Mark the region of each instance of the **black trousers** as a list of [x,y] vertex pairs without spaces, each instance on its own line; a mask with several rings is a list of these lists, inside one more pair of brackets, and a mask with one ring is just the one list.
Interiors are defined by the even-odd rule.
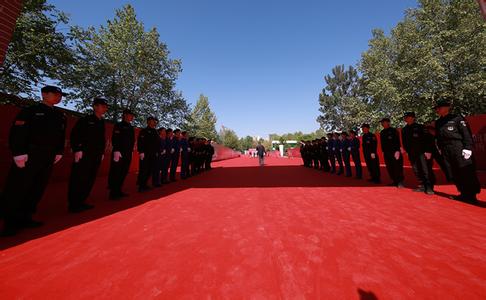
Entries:
[[204,165],[205,163],[205,168],[206,170],[210,170],[212,167],[211,168],[212,159],[212,155],[208,157],[205,160]]
[[461,194],[465,200],[467,200],[475,197],[476,194],[480,193],[480,185],[479,180],[477,176],[474,161],[473,162],[474,157],[471,157],[467,160],[463,158],[462,153],[462,145],[457,145],[453,144],[451,145],[446,145],[442,150],[442,154],[446,162],[450,165],[452,173],[452,179],[458,190]]
[[320,160],[321,168],[322,169],[326,172],[329,172],[330,170],[330,166],[327,153],[325,154],[323,154]]
[[152,175],[155,167],[156,159],[156,154],[154,153],[145,153],[144,158],[143,160],[139,160],[139,171],[137,181],[138,186],[143,188],[148,186],[147,185],[148,180]]
[[341,151],[337,150],[335,153],[335,157],[337,162],[339,166],[339,169],[337,173],[339,175],[343,173],[343,160],[342,156],[343,156]]
[[121,193],[122,186],[129,171],[130,166],[132,159],[132,152],[122,152],[121,154],[122,156],[118,162],[113,161],[113,154],[112,152],[108,181],[108,185],[111,192],[117,194]]
[[342,155],[343,159],[343,161],[345,169],[345,176],[349,177],[353,176],[352,175],[350,160],[350,152],[346,151],[343,151]]
[[329,157],[330,165],[330,171],[331,173],[335,173],[336,171],[336,157],[334,152],[329,152],[328,157]]
[[316,156],[314,159],[313,157],[313,166],[315,169],[319,169],[319,160]]
[[179,162],[179,153],[175,153],[170,156],[170,172],[169,174],[170,180],[175,180],[177,167]]
[[190,177],[190,166],[189,153],[185,152],[182,152],[181,155],[181,178],[187,178],[189,175]]
[[395,159],[394,154],[396,152],[385,152],[384,155],[385,164],[387,169],[387,171],[394,184],[399,184],[397,183],[403,182],[404,178],[403,169],[403,158],[400,152],[400,155],[399,160]]
[[434,146],[432,153],[432,155],[433,159],[437,162],[440,168],[444,174],[446,178],[447,181],[449,182],[453,181],[452,178],[452,173],[450,165],[444,160],[444,158]]
[[28,160],[24,168],[18,168],[15,163],[12,163],[6,181],[6,183],[1,203],[1,210],[7,226],[11,225],[15,225],[23,220],[30,219],[32,215],[36,212],[37,206],[43,195],[51,175],[54,161],[56,155],[54,151],[44,150],[40,150],[28,154]]
[[80,205],[84,203],[88,197],[96,180],[97,173],[101,162],[102,155],[100,154],[83,153],[83,157],[77,163],[73,162],[71,174],[69,179],[68,194],[68,202],[71,207],[75,207]]
[[356,175],[357,178],[362,178],[362,171],[361,160],[359,150],[356,150],[351,152],[351,156],[355,165]]
[[425,188],[429,187],[432,188],[435,183],[435,177],[432,169],[433,163],[432,159],[428,161],[423,153],[421,154],[409,155],[409,159],[411,163],[413,171],[415,175],[418,180]]
[[377,154],[374,159],[372,158],[371,157],[370,153],[364,153],[364,156],[368,171],[372,180],[375,182],[379,182],[381,176],[380,171],[379,160]]

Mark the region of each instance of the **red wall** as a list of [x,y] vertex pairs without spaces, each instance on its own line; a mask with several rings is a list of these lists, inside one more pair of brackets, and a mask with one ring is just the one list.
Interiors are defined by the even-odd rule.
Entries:
[[[478,115],[466,117],[471,129],[475,143],[474,144],[474,152],[477,166],[478,170],[486,170],[486,114],[481,114],[483,115]],[[287,155],[293,157],[301,157],[299,148],[296,148],[287,150]],[[380,163],[384,164],[383,156],[381,150],[381,143],[379,133],[376,134],[378,141],[378,154],[380,159]],[[411,166],[406,154],[404,157],[404,165]],[[361,151],[361,157],[363,163],[364,161],[363,155]]]
[[[8,148],[8,137],[10,128],[14,118],[20,109],[13,105],[1,105],[0,108],[0,189],[4,186],[7,174],[12,162],[11,154]],[[68,122],[66,134],[65,149],[63,158],[55,167],[51,179],[53,181],[64,181],[68,179],[70,174],[73,157],[72,151],[69,147],[69,135],[73,126],[78,118],[66,112]],[[106,139],[105,156],[97,176],[104,176],[108,174],[110,162],[111,148],[111,136],[113,128],[113,123],[106,122]],[[215,153],[213,157],[213,161],[223,160],[238,157],[239,153],[221,145],[215,144]],[[132,162],[130,169],[131,173],[138,170],[138,154],[134,151]],[[136,136],[138,136],[138,127],[136,130]]]

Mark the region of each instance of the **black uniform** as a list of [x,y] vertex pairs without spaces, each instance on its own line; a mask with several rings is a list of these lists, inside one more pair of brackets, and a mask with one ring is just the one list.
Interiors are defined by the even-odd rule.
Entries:
[[170,168],[169,177],[171,181],[176,181],[176,172],[179,161],[181,149],[180,145],[180,141],[174,136],[172,137],[173,138],[168,140],[169,144],[170,152],[169,156],[170,158]]
[[345,168],[345,176],[347,177],[351,177],[352,175],[350,160],[351,152],[350,140],[346,138],[341,141],[342,147],[342,156]]
[[189,158],[190,150],[190,145],[187,139],[185,138],[181,138],[180,142],[181,152],[181,173],[180,175],[182,179],[185,179],[190,176],[190,156]]
[[469,201],[476,201],[476,196],[480,191],[480,184],[476,174],[473,154],[469,159],[465,159],[462,154],[462,149],[473,151],[473,140],[468,125],[463,117],[451,114],[438,118],[435,124],[436,128],[438,145],[446,162],[450,165],[454,182],[461,195],[462,200]]
[[88,197],[95,182],[97,173],[105,151],[105,127],[104,120],[97,117],[93,114],[79,119],[71,131],[70,140],[71,146],[73,153],[81,151],[83,152],[82,158],[77,162],[73,161],[71,174],[69,179],[68,200],[70,210],[76,210],[85,205],[85,202]]
[[433,138],[426,130],[425,125],[414,123],[406,126],[402,129],[402,136],[403,146],[408,155],[410,161],[415,175],[424,188],[424,190],[433,189],[433,185],[435,184],[435,177],[432,168],[432,158],[428,162],[424,153],[428,153],[432,154],[432,146],[434,142]]
[[20,168],[13,162],[6,181],[2,204],[2,212],[5,219],[5,228],[12,229],[30,220],[46,188],[52,169],[56,155],[62,155],[64,151],[66,119],[63,113],[56,108],[40,103],[22,110],[16,117],[10,130],[9,141],[9,146],[13,156],[28,155],[28,160],[24,168]]
[[[369,133],[365,133],[362,137],[362,142],[363,152],[366,164],[372,181],[376,183],[380,183],[380,169],[378,156],[377,151],[377,140],[375,134]],[[373,153],[375,154],[375,158],[372,158],[371,155]]]
[[210,170],[212,168],[211,165],[214,153],[215,153],[214,147],[210,144],[212,143],[207,143],[209,144],[205,145],[206,152],[205,163],[205,168],[206,170]]
[[340,175],[343,173],[344,166],[343,165],[343,144],[342,140],[338,139],[335,139],[335,144],[334,142],[335,151],[334,149],[335,154],[335,158],[339,166],[339,169],[337,173],[335,174]]
[[320,152],[320,161],[321,167],[325,172],[329,172],[330,171],[330,167],[328,155],[328,150],[327,141],[323,139],[319,142]]
[[360,142],[358,138],[354,137],[349,140],[350,153],[354,163],[356,171],[356,178],[361,179],[362,177],[362,168],[361,164],[360,151],[359,152],[360,146]]
[[144,158],[139,160],[139,172],[137,182],[140,191],[147,188],[147,182],[151,175],[153,174],[156,162],[157,154],[160,149],[160,138],[159,134],[156,129],[150,127],[146,127],[140,131],[137,141],[137,150],[139,154],[144,154]]
[[[128,172],[130,167],[135,140],[135,132],[133,127],[129,122],[122,121],[114,125],[112,137],[112,147],[113,147],[108,181],[111,195],[116,197],[122,195],[121,188]],[[117,163],[113,159],[113,153],[117,151],[121,153],[121,157]]]
[[[400,150],[400,140],[398,130],[392,127],[384,129],[380,132],[381,142],[381,146],[387,170],[389,175],[392,180],[394,185],[398,185],[402,183],[404,179],[403,170],[403,157]],[[397,160],[394,156],[397,151],[399,153],[399,157]]]

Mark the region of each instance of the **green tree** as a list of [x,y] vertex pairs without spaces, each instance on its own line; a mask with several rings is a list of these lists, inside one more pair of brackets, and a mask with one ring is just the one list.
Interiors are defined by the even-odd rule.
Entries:
[[140,125],[145,123],[146,116],[157,116],[162,125],[180,126],[184,125],[189,108],[181,93],[175,90],[175,82],[181,70],[181,61],[169,58],[169,51],[166,44],[160,41],[160,37],[155,27],[146,32],[143,23],[137,20],[134,8],[129,4],[120,9],[116,10],[116,17],[112,20],[108,20],[106,25],[100,26],[97,30],[92,27],[85,29],[78,27],[73,27],[71,31],[74,41],[74,46],[77,54],[75,63],[62,82],[64,86],[73,90],[73,95],[70,99],[75,99],[76,107],[82,111],[90,108],[93,97],[100,95],[106,96],[111,105],[108,116],[114,119],[119,118],[123,109],[128,108],[138,112],[136,123]]
[[186,126],[193,136],[206,138],[216,140],[218,136],[216,129],[216,122],[217,120],[215,114],[211,111],[208,97],[201,94],[195,106],[189,115],[188,122]]
[[257,145],[256,144],[253,138],[254,137],[248,136],[245,137],[240,139],[239,143],[240,145],[240,150],[244,151],[245,150],[249,150],[247,149],[253,148]]
[[4,63],[0,68],[0,91],[6,93],[17,94],[23,94],[36,99],[39,91],[33,87],[44,83],[46,79],[54,80],[59,79],[63,76],[65,68],[73,62],[73,54],[68,44],[66,35],[62,33],[60,27],[65,26],[68,22],[67,16],[62,12],[56,9],[53,5],[47,4],[45,0],[24,0],[22,10],[17,20],[14,32],[8,48],[6,58]]
[[404,111],[415,110],[420,120],[426,121],[436,117],[431,107],[434,101],[441,97],[452,98],[456,110],[464,114],[486,113],[486,24],[480,14],[478,5],[473,1],[451,0],[420,0],[418,8],[407,10],[404,20],[391,30],[390,36],[386,36],[382,30],[375,30],[370,41],[370,48],[363,54],[359,67],[363,75],[363,93],[370,101],[371,115],[377,119],[384,115],[388,115],[396,121],[400,120]]
[[219,140],[221,144],[234,150],[241,150],[241,145],[238,137],[236,133],[231,129],[230,129],[223,126],[222,127],[218,134],[218,140]]
[[332,70],[332,75],[326,75],[324,78],[326,83],[325,87],[319,96],[319,109],[320,115],[317,119],[323,129],[328,130],[347,130],[354,127],[367,117],[366,110],[367,103],[359,96],[360,80],[357,70],[351,65],[347,69],[342,65],[337,65]]

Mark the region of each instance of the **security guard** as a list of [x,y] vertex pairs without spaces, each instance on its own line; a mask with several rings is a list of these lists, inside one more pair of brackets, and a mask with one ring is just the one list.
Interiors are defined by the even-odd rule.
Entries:
[[383,118],[380,122],[384,129],[380,133],[381,143],[381,147],[384,157],[386,167],[389,175],[393,182],[389,185],[394,186],[399,188],[403,188],[403,182],[404,178],[403,169],[403,157],[401,151],[400,137],[397,129],[390,126],[390,118]]
[[191,151],[191,150],[188,139],[187,133],[188,132],[184,131],[181,134],[180,144],[181,150],[181,174],[180,172],[181,179],[187,179],[190,175],[190,169],[189,165],[190,165],[189,159],[189,155]]
[[180,129],[175,129],[169,141],[170,149],[170,167],[169,178],[171,182],[175,182],[176,180],[176,172],[179,161],[181,149],[180,142]]
[[344,130],[341,134],[342,152],[342,156],[344,164],[345,170],[345,176],[348,177],[352,177],[351,165],[350,161],[351,155],[351,144],[350,146],[351,141],[350,140],[347,132]]
[[29,227],[37,227],[43,224],[38,221],[34,221],[32,217],[45,190],[54,164],[58,162],[62,157],[64,150],[66,122],[66,117],[62,112],[54,107],[61,99],[64,94],[59,87],[51,86],[46,86],[41,89],[42,102],[21,110],[14,119],[9,136],[9,146],[14,159],[6,181],[1,210],[5,221],[2,236],[14,235],[18,229]]
[[336,173],[336,142],[334,138],[332,133],[328,133],[327,135],[328,139],[328,155],[330,163],[330,172],[331,174]]
[[206,170],[211,170],[212,168],[211,166],[214,153],[215,153],[214,147],[212,146],[212,142],[209,138],[205,143],[206,152],[205,167]]
[[68,195],[69,211],[75,213],[93,208],[95,206],[85,203],[96,180],[96,175],[104,155],[106,142],[105,135],[105,125],[103,117],[109,107],[105,98],[96,97],[93,102],[93,114],[80,118],[71,131],[70,140],[72,150],[74,154],[74,159],[71,174],[69,180]]
[[157,152],[159,151],[160,143],[160,139],[159,134],[155,128],[158,122],[156,118],[152,116],[147,118],[147,127],[141,130],[140,130],[137,141],[137,150],[139,154],[139,172],[137,180],[138,188],[138,192],[143,192],[149,189],[147,182],[150,176],[152,176],[156,161]]
[[167,142],[166,129],[162,127],[157,130],[159,134],[159,146],[158,150],[156,154],[156,158],[155,165],[153,169],[152,179],[152,183],[154,187],[160,187],[164,183],[166,183],[167,179],[167,168],[166,164],[167,156],[167,145],[166,140]]
[[357,135],[355,131],[350,129],[349,134],[349,150],[355,166],[356,174],[356,179],[361,179],[362,177],[362,170],[360,154],[360,141],[357,137]]
[[335,174],[339,175],[343,174],[344,170],[343,159],[343,148],[342,139],[340,134],[336,132],[333,133],[333,138],[335,142],[334,145],[334,150],[336,161],[338,162],[339,168],[338,172]]
[[[453,182],[452,178],[451,169],[447,162],[445,161],[443,156],[440,152],[437,145],[436,140],[436,132],[435,125],[429,123],[426,127],[427,131],[432,138],[433,138],[431,147],[432,149],[432,158],[439,166],[446,178],[447,183],[448,182]],[[433,160],[431,163],[433,164]]]
[[408,155],[409,160],[411,163],[414,173],[421,185],[413,191],[424,192],[430,195],[434,194],[433,187],[435,182],[435,178],[428,162],[432,160],[432,151],[431,146],[433,142],[433,138],[426,130],[425,126],[415,122],[415,112],[407,112],[404,116],[404,120],[407,125],[402,130],[402,138],[403,146]]
[[450,109],[451,103],[444,99],[439,100],[434,108],[439,117],[435,123],[437,135],[437,140],[439,148],[446,162],[450,165],[452,173],[453,180],[460,194],[456,199],[471,203],[477,203],[476,194],[480,193],[480,184],[476,172],[474,160],[473,145],[473,141],[471,133],[465,119],[461,116],[455,115],[450,113]]
[[321,169],[326,172],[328,172],[330,171],[330,167],[328,155],[328,148],[327,141],[325,137],[322,137],[320,140],[319,144],[320,148],[320,159]]
[[362,140],[362,144],[363,152],[368,171],[371,177],[370,181],[378,184],[381,183],[380,176],[380,170],[379,159],[377,155],[377,139],[375,134],[370,133],[370,125],[365,123],[361,127],[363,131]]
[[124,181],[128,173],[132,159],[132,154],[135,141],[135,133],[134,128],[131,124],[135,115],[130,109],[124,109],[122,116],[122,121],[115,124],[112,136],[112,150],[111,161],[108,180],[110,192],[109,199],[116,200],[128,195],[123,193],[121,189]]

